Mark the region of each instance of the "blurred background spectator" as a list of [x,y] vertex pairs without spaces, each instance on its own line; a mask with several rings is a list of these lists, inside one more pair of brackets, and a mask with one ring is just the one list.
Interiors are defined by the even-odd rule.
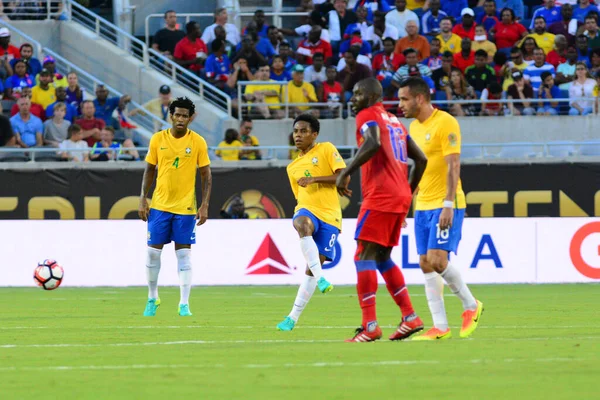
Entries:
[[594,91],[596,87],[596,81],[591,76],[585,63],[581,62],[577,62],[576,67],[576,77],[569,88],[569,94],[570,104],[569,115],[587,115],[593,112],[594,102],[591,100],[585,100],[594,97]]
[[181,41],[187,34],[178,28],[177,17],[175,10],[169,10],[164,13],[165,27],[154,33],[153,39],[152,48],[166,57],[172,60],[177,43]]

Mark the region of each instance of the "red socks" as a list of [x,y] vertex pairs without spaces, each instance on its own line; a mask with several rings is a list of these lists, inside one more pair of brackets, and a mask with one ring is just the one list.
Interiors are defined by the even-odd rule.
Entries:
[[414,313],[414,311],[402,272],[398,266],[390,259],[377,265],[377,267],[385,280],[387,289],[394,300],[401,310],[403,318],[404,318]]
[[376,321],[376,294],[378,285],[377,276],[377,268],[375,260],[355,260],[357,271],[357,290],[359,302],[362,312],[362,326],[366,328],[370,322]]

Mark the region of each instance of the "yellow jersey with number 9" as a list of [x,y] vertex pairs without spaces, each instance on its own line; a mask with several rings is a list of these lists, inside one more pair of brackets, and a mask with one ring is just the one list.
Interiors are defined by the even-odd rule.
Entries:
[[210,165],[207,143],[199,134],[190,130],[181,138],[174,138],[169,129],[154,133],[150,141],[148,153],[145,160],[152,165],[157,165],[158,173],[155,189],[152,198],[151,208],[162,211],[183,215],[195,215],[197,211],[196,198],[196,180],[197,168]]
[[319,220],[336,227],[341,230],[342,216],[340,203],[337,190],[334,184],[311,184],[305,187],[299,186],[297,182],[301,177],[316,177],[333,175],[337,170],[344,169],[346,165],[339,153],[333,144],[327,142],[315,144],[313,148],[305,154],[296,158],[287,167],[287,172],[293,193],[298,202],[294,212],[300,209],[306,209],[316,216]]
[[[442,208],[447,189],[447,179],[448,169],[445,157],[451,154],[461,154],[461,135],[459,123],[453,116],[443,111],[436,109],[428,119],[421,123],[415,119],[410,126],[410,136],[424,153],[428,160],[427,166],[419,186],[415,210],[430,210]],[[456,190],[455,207],[459,209],[466,208],[465,196],[459,179]]]

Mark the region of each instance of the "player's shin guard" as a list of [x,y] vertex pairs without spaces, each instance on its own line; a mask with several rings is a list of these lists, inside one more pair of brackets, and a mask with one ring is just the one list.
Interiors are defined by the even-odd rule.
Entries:
[[191,249],[184,248],[182,249],[176,250],[176,254],[178,265],[178,272],[180,284],[180,305],[185,304],[189,304],[189,297],[191,289],[192,277],[191,254]]
[[317,280],[314,276],[304,275],[304,279],[299,288],[292,310],[289,315],[295,322],[297,322],[301,314],[311,298],[316,288],[317,284]]
[[312,236],[306,236],[299,239],[302,252],[307,263],[308,267],[313,275],[317,281],[322,275],[322,269],[319,256],[319,251],[317,246]]
[[424,273],[426,295],[433,321],[434,327],[444,331],[448,329],[448,324],[443,295],[443,281],[440,275],[436,272]]
[[150,247],[147,248],[146,267],[146,273],[149,291],[147,296],[152,299],[158,299],[158,278],[161,266],[161,255],[162,249],[158,249]]
[[386,282],[386,286],[390,294],[396,303],[401,308],[402,317],[405,318],[415,313],[414,311],[409,294],[408,289],[405,284],[405,280],[401,270],[391,259],[387,260],[377,264],[377,268]]
[[377,278],[377,266],[375,260],[355,260],[355,263],[357,271],[357,291],[359,302],[362,312],[362,326],[367,330],[376,328],[376,294],[378,285]]
[[440,275],[446,282],[451,291],[461,300],[464,310],[473,310],[477,309],[477,304],[476,300],[470,291],[468,287],[464,282],[458,269],[452,265],[453,264],[448,263],[446,268]]

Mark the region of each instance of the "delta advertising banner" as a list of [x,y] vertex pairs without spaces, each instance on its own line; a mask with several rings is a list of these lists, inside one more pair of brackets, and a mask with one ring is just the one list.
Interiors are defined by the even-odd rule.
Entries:
[[[458,255],[452,257],[452,263],[458,267],[468,283],[498,284],[507,283],[541,283],[600,282],[600,220],[590,218],[498,218],[492,219],[466,218]],[[130,286],[145,285],[146,226],[143,222],[130,220],[10,221],[0,221],[0,240],[5,248],[1,272],[0,286],[33,286],[32,274],[37,262],[49,258],[56,259],[65,269],[64,286]],[[210,220],[196,231],[197,244],[192,247],[194,285],[294,285],[300,282],[305,269],[297,235],[290,220]],[[356,247],[353,236],[356,220],[346,218],[335,252],[334,260],[325,265],[325,275],[335,284],[355,284],[356,278],[353,257]],[[423,277],[418,265],[412,219],[408,219],[408,228],[403,231],[400,244],[392,254],[392,258],[402,269],[409,284],[423,284]],[[164,285],[178,285],[176,258],[172,244],[164,247],[159,284]]]

